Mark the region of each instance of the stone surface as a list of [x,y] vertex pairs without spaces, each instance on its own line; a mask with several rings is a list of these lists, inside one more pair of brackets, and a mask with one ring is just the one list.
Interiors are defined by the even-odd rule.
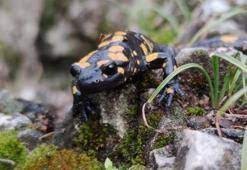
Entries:
[[230,140],[211,135],[197,131],[189,130],[184,130],[183,134],[183,138],[180,147],[179,147],[175,161],[175,169],[193,170],[200,169],[213,169],[236,170],[240,169],[240,155],[241,145]]
[[9,92],[5,90],[1,90],[0,93],[0,112],[4,113],[5,114],[11,114],[15,112],[19,112],[23,109],[23,105],[19,102],[14,99]]
[[103,124],[109,124],[113,126],[117,131],[119,136],[123,138],[124,134],[128,128],[128,119],[127,121],[128,114],[136,114],[136,109],[134,109],[138,106],[135,104],[134,100],[136,100],[136,87],[133,85],[128,85],[122,89],[120,89],[108,92],[103,92],[96,95],[95,97],[99,106],[101,113],[100,111],[101,116],[101,120]]
[[[224,137],[231,139],[237,142],[242,143],[244,136],[244,129],[240,129],[226,128],[221,128],[222,133]],[[204,132],[211,134],[217,135],[217,129],[215,128],[206,128],[201,131]]]
[[2,113],[0,113],[0,130],[11,130],[16,129],[14,130],[24,128],[28,126],[32,123],[30,119],[29,119],[25,116],[19,113],[14,113],[10,115],[6,115]]
[[201,129],[210,127],[210,121],[204,116],[193,116],[189,118],[187,122],[187,125],[192,128],[195,129]]
[[157,149],[156,149],[150,152],[150,158],[152,169],[166,170],[170,170],[174,169],[174,164],[175,158],[172,154],[167,151],[165,147]]

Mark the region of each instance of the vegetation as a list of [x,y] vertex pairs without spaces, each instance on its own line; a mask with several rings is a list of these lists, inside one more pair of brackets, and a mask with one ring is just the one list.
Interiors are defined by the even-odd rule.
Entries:
[[61,168],[65,170],[69,170],[82,169],[89,170],[93,169],[95,170],[99,170],[103,169],[103,168],[102,164],[97,161],[96,159],[89,157],[88,156],[84,154],[80,154],[74,151],[65,149],[57,149],[55,146],[51,145],[41,145],[38,147],[29,154],[24,164],[20,169],[27,170],[34,170],[32,169],[38,170],[49,169],[56,170],[60,170]]
[[[165,79],[157,88],[152,94],[148,100],[147,103],[151,104],[155,97],[156,97],[169,81],[173,79],[177,74],[190,68],[196,68],[200,70],[205,76],[207,80],[209,85],[211,101],[213,108],[217,109],[218,110],[217,115],[221,114],[221,115],[243,95],[246,94],[247,88],[245,85],[246,78],[244,74],[247,72],[247,67],[245,63],[246,61],[247,56],[241,53],[240,52],[240,56],[244,56],[241,58],[244,58],[244,63],[243,63],[239,60],[229,55],[221,54],[214,54],[212,55],[213,77],[210,77],[209,73],[206,71],[207,70],[198,64],[194,63],[192,63],[186,64],[179,67],[168,76]],[[226,75],[224,79],[222,90],[220,92],[220,80],[219,71],[220,65],[219,58],[221,58],[227,61],[233,65],[235,66],[236,70],[235,74],[232,76]],[[225,96],[226,91],[228,90],[228,94],[232,94],[233,92],[237,90],[237,83],[238,78],[242,78],[242,84],[243,88],[231,96]],[[145,104],[144,103],[143,108],[143,113],[145,109]],[[143,114],[145,120],[145,114],[144,112]],[[240,76],[242,72],[243,76],[241,77]],[[226,101],[225,97],[229,99]],[[222,103],[224,102],[225,104]]]
[[[13,168],[13,164],[11,164],[11,162],[12,160],[15,165],[17,164],[21,164],[25,161],[27,154],[27,150],[23,144],[17,139],[16,132],[14,131],[4,131],[0,132],[0,158],[5,160],[9,160],[8,162],[1,160],[0,161],[0,168],[1,170],[5,170]],[[10,164],[8,163],[9,161],[10,163]]]
[[194,107],[188,107],[187,110],[187,114],[193,116],[200,116],[204,115],[205,112],[203,108],[196,106]]

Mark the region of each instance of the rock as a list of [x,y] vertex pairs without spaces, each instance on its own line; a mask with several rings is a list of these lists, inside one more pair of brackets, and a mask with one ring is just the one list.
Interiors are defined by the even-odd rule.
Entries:
[[183,138],[180,147],[179,147],[175,161],[175,169],[193,170],[198,169],[217,169],[232,170],[236,170],[240,169],[240,155],[241,145],[230,140],[211,135],[197,131],[189,130],[188,129],[183,131]]
[[21,113],[25,114],[33,123],[33,124],[36,128],[37,129],[43,132],[49,132],[53,130],[55,125],[54,124],[54,123],[55,116],[52,111],[53,109],[51,106],[33,102],[21,99],[16,100],[23,105],[23,109],[22,109]]
[[135,114],[135,110],[134,108],[138,107],[134,104],[133,100],[135,100],[136,87],[133,85],[127,85],[124,89],[120,89],[113,92],[103,92],[96,96],[101,112],[101,120],[103,124],[109,124],[113,126],[117,131],[118,135],[122,138],[124,135],[129,126],[128,125],[128,120],[125,118],[130,114]]
[[170,170],[174,169],[174,165],[175,157],[170,153],[169,153],[165,147],[157,149],[156,149],[150,152],[150,160],[152,169],[166,170]]
[[210,127],[210,121],[204,116],[193,116],[189,118],[187,122],[187,125],[192,128],[195,129],[201,129]]
[[23,108],[23,105],[11,96],[9,92],[5,90],[1,90],[3,91],[0,91],[0,112],[7,114],[11,114],[16,112],[20,112]]
[[20,141],[24,142],[27,148],[31,150],[33,150],[37,145],[41,143],[41,140],[39,138],[44,135],[42,132],[32,129],[26,129],[22,131],[21,130],[18,134],[18,139],[19,137]]
[[[222,133],[224,137],[231,139],[237,142],[242,143],[244,136],[244,129],[240,129],[226,128],[221,128]],[[215,128],[205,128],[207,129],[203,129],[202,132],[206,132],[207,133],[216,135],[217,133],[217,129]]]
[[18,130],[26,127],[32,124],[31,120],[29,119],[25,116],[19,113],[14,113],[11,115],[6,115],[2,113],[0,113],[0,130]]

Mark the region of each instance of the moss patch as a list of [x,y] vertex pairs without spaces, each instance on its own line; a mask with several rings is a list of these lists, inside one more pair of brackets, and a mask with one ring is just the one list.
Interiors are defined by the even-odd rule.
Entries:
[[165,146],[173,141],[174,141],[175,137],[175,135],[173,134],[167,135],[169,136],[165,136],[162,134],[160,134],[155,141],[153,148],[153,149],[157,149]]
[[100,158],[102,162],[108,155],[111,151],[114,146],[118,141],[119,139],[116,133],[115,129],[108,124],[102,124],[101,125],[99,121],[89,121],[84,123],[80,126],[78,131],[75,137],[74,138],[74,143],[79,150],[87,153],[92,156],[95,156],[99,158]]
[[[4,159],[8,159],[14,161],[16,164],[21,163],[24,161],[27,155],[27,151],[24,145],[17,139],[16,132],[12,131],[2,131],[4,132],[0,132],[0,158]],[[10,165],[4,164],[0,162],[0,170],[11,169],[9,166]]]
[[187,110],[187,115],[192,116],[201,116],[205,114],[205,110],[203,108],[196,106],[192,107],[188,107]]
[[27,158],[25,163],[20,169],[26,170],[30,170],[37,169],[35,170],[50,169],[54,170],[67,169],[80,169],[91,170],[89,169],[99,170],[103,169],[102,164],[100,163],[95,159],[90,157],[85,154],[80,154],[71,150],[64,149],[60,150],[55,147],[56,146],[50,145],[41,145],[38,147],[30,153]]
[[[121,162],[127,166],[130,166],[134,164],[138,164],[143,165],[146,163],[145,157],[146,150],[145,152],[146,147],[149,143],[149,139],[154,135],[154,131],[152,129],[148,129],[143,123],[142,120],[138,120],[140,121],[133,123],[133,122],[130,124],[134,124],[137,126],[129,128],[124,137],[121,141],[119,145],[117,147],[115,153],[112,154],[112,160],[116,160],[114,162],[121,160],[123,161]],[[158,112],[147,115],[147,119],[150,125],[154,127],[157,127],[160,120],[163,114]]]

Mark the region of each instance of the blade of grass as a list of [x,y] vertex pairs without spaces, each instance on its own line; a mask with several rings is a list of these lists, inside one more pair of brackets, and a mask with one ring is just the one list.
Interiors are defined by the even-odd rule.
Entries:
[[243,88],[231,96],[224,104],[217,112],[216,114],[222,116],[228,108],[234,104],[240,97],[246,93],[247,93],[247,87],[246,87],[244,88]]
[[202,71],[204,74],[208,82],[210,90],[210,94],[212,101],[212,102],[215,107],[215,102],[214,91],[213,87],[212,82],[209,75],[205,69],[200,65],[195,63],[188,63],[190,64],[186,64],[179,67],[166,77],[162,82],[151,95],[147,102],[148,103],[152,103],[152,102],[154,99],[164,87],[170,81],[177,75],[182,72],[190,68],[196,68]]
[[219,80],[220,82],[219,77],[219,58],[215,56],[212,56],[212,60],[213,72],[213,80],[214,94],[216,103],[219,103],[219,96],[218,98],[219,92]]
[[226,74],[224,77],[223,83],[220,93],[219,98],[219,102],[222,103],[222,101],[225,96],[227,90],[229,86],[230,80],[230,75],[231,74],[227,73]]
[[222,53],[218,54],[220,53],[214,53],[210,56],[214,57],[213,56],[219,57],[229,62],[242,70],[243,72],[247,72],[247,66],[243,63],[240,61],[229,55],[227,55]]
[[237,69],[229,85],[229,89],[228,93],[229,97],[234,91],[235,88],[236,90],[237,85],[236,87],[237,80],[238,82],[240,75],[241,77],[241,70]]
[[191,45],[197,41],[201,36],[206,34],[210,29],[212,29],[221,24],[228,19],[229,19],[239,14],[247,13],[247,10],[244,10],[240,8],[236,8],[230,11],[226,14],[222,15],[219,19],[213,20],[212,20],[209,22],[195,34],[189,43],[189,45]]

